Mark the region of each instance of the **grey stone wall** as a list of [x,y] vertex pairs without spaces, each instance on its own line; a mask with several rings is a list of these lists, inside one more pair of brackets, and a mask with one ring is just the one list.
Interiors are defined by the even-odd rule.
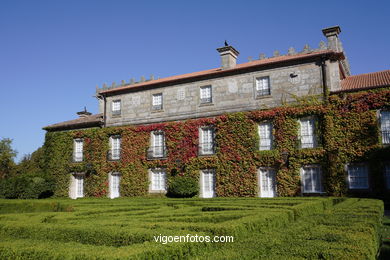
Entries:
[[[190,83],[152,89],[107,97],[107,126],[112,126],[134,124],[143,124],[175,120],[212,116],[230,112],[256,110],[276,107],[286,103],[296,102],[298,98],[310,95],[317,95],[323,92],[321,72],[321,67],[317,65],[313,62],[294,66],[276,68],[207,80]],[[270,77],[271,95],[257,98],[255,93],[256,87],[256,78],[266,76]],[[212,96],[213,100],[212,104],[204,105],[200,104],[200,86],[212,85]],[[152,111],[152,95],[156,93],[163,93],[163,110],[159,111]],[[114,116],[111,113],[111,106],[112,100],[121,99],[121,116]],[[338,71],[334,64],[328,64],[328,78],[334,80],[328,84],[328,86],[332,85]],[[291,73],[298,75],[293,78],[289,77]],[[103,113],[103,107],[100,103],[100,109]]]

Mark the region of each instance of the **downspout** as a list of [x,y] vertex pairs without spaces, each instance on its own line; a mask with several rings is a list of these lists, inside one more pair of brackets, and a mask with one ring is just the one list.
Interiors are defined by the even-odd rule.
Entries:
[[103,115],[103,127],[106,127],[106,97],[103,95],[102,95],[104,104]]
[[323,56],[321,60],[321,64],[322,78],[323,89],[324,99],[324,103],[327,104],[329,100],[329,92],[327,84],[327,80],[326,69],[327,66],[325,60],[326,62],[326,58]]

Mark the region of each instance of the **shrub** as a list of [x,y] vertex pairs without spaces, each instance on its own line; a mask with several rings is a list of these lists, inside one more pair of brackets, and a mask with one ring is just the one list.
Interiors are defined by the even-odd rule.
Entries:
[[196,180],[190,177],[177,176],[172,179],[168,186],[168,191],[167,195],[170,197],[183,198],[188,198],[196,196],[198,193],[198,184]]
[[31,198],[32,199],[45,198],[49,197],[53,195],[54,186],[54,182],[51,180],[47,180],[41,177],[28,176],[24,175],[15,176],[5,179],[0,182],[0,198],[15,199],[19,198],[20,199],[27,199]]

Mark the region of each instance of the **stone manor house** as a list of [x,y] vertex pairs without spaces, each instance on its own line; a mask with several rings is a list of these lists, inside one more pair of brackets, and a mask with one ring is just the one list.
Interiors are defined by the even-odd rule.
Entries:
[[[53,163],[52,170],[58,172],[59,195],[68,195],[72,198],[101,195],[112,198],[153,193],[166,193],[173,166],[185,174],[190,171],[199,181],[199,196],[205,198],[220,196],[253,196],[266,197],[300,195],[353,195],[385,197],[390,186],[390,113],[389,106],[390,70],[352,76],[348,60],[339,37],[341,29],[336,26],[322,30],[327,42],[321,41],[318,48],[313,49],[306,45],[301,52],[290,47],[285,55],[275,51],[271,57],[260,54],[258,59],[252,59],[245,63],[237,64],[238,50],[227,44],[217,50],[220,56],[220,67],[212,69],[164,78],[133,80],[96,89],[96,96],[99,102],[99,113],[93,115],[86,111],[78,112],[80,118],[43,127],[48,134],[71,134],[67,140],[69,149],[60,155],[52,153],[61,163]],[[250,119],[256,114],[254,133],[244,134],[255,138],[256,142],[253,158],[228,159],[234,152],[227,152],[223,137],[224,133],[244,138],[243,134],[237,133],[222,130],[209,119],[243,114]],[[185,137],[174,137],[174,131],[169,135],[163,128],[176,122],[184,129],[187,123],[202,122],[196,129],[196,138],[192,139],[188,147],[195,147],[195,153],[187,156],[187,151],[179,148]],[[292,116],[297,127],[293,132],[271,113],[286,118],[282,111],[298,111],[306,107],[314,107],[318,113],[298,113],[296,117]],[[128,126],[136,133],[149,130],[147,141],[143,147],[132,137],[123,137]],[[92,129],[107,131],[107,140],[99,143],[91,137],[86,138],[83,134]],[[225,165],[242,165],[247,159],[249,173],[241,171],[239,175]],[[337,132],[344,139],[345,149],[332,143],[331,136]],[[346,114],[359,117],[359,133],[348,126],[353,124]],[[298,143],[289,147],[282,134],[287,134]],[[354,104],[369,103],[369,108],[357,108]],[[368,127],[370,131],[367,135],[375,141],[368,141],[364,133]],[[93,161],[94,155],[100,152],[105,155]],[[373,96],[382,98],[378,106]],[[327,131],[329,125],[334,126],[334,131]],[[87,173],[91,166],[96,173]],[[103,193],[99,193],[102,186],[107,188]],[[94,143],[104,148],[92,148]],[[295,177],[291,181],[286,172]],[[356,141],[350,141],[357,136],[362,136]],[[145,152],[136,153],[132,148],[140,150]],[[334,114],[328,111],[339,109]],[[50,146],[47,138],[45,146]],[[356,154],[350,154],[353,148]],[[250,181],[244,180],[247,175]]]

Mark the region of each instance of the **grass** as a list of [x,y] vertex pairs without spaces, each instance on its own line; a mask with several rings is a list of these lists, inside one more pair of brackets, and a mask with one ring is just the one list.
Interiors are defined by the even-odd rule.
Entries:
[[[102,199],[81,199],[74,201],[66,199],[32,200],[0,200],[0,259],[7,259],[375,259],[380,243],[380,228],[383,212],[383,203],[377,200],[363,199],[319,198],[276,198],[270,199],[248,198],[182,199],[153,198],[122,198],[114,200]],[[154,236],[165,235],[221,235],[234,236],[234,243],[169,243],[165,244],[154,242]]]

